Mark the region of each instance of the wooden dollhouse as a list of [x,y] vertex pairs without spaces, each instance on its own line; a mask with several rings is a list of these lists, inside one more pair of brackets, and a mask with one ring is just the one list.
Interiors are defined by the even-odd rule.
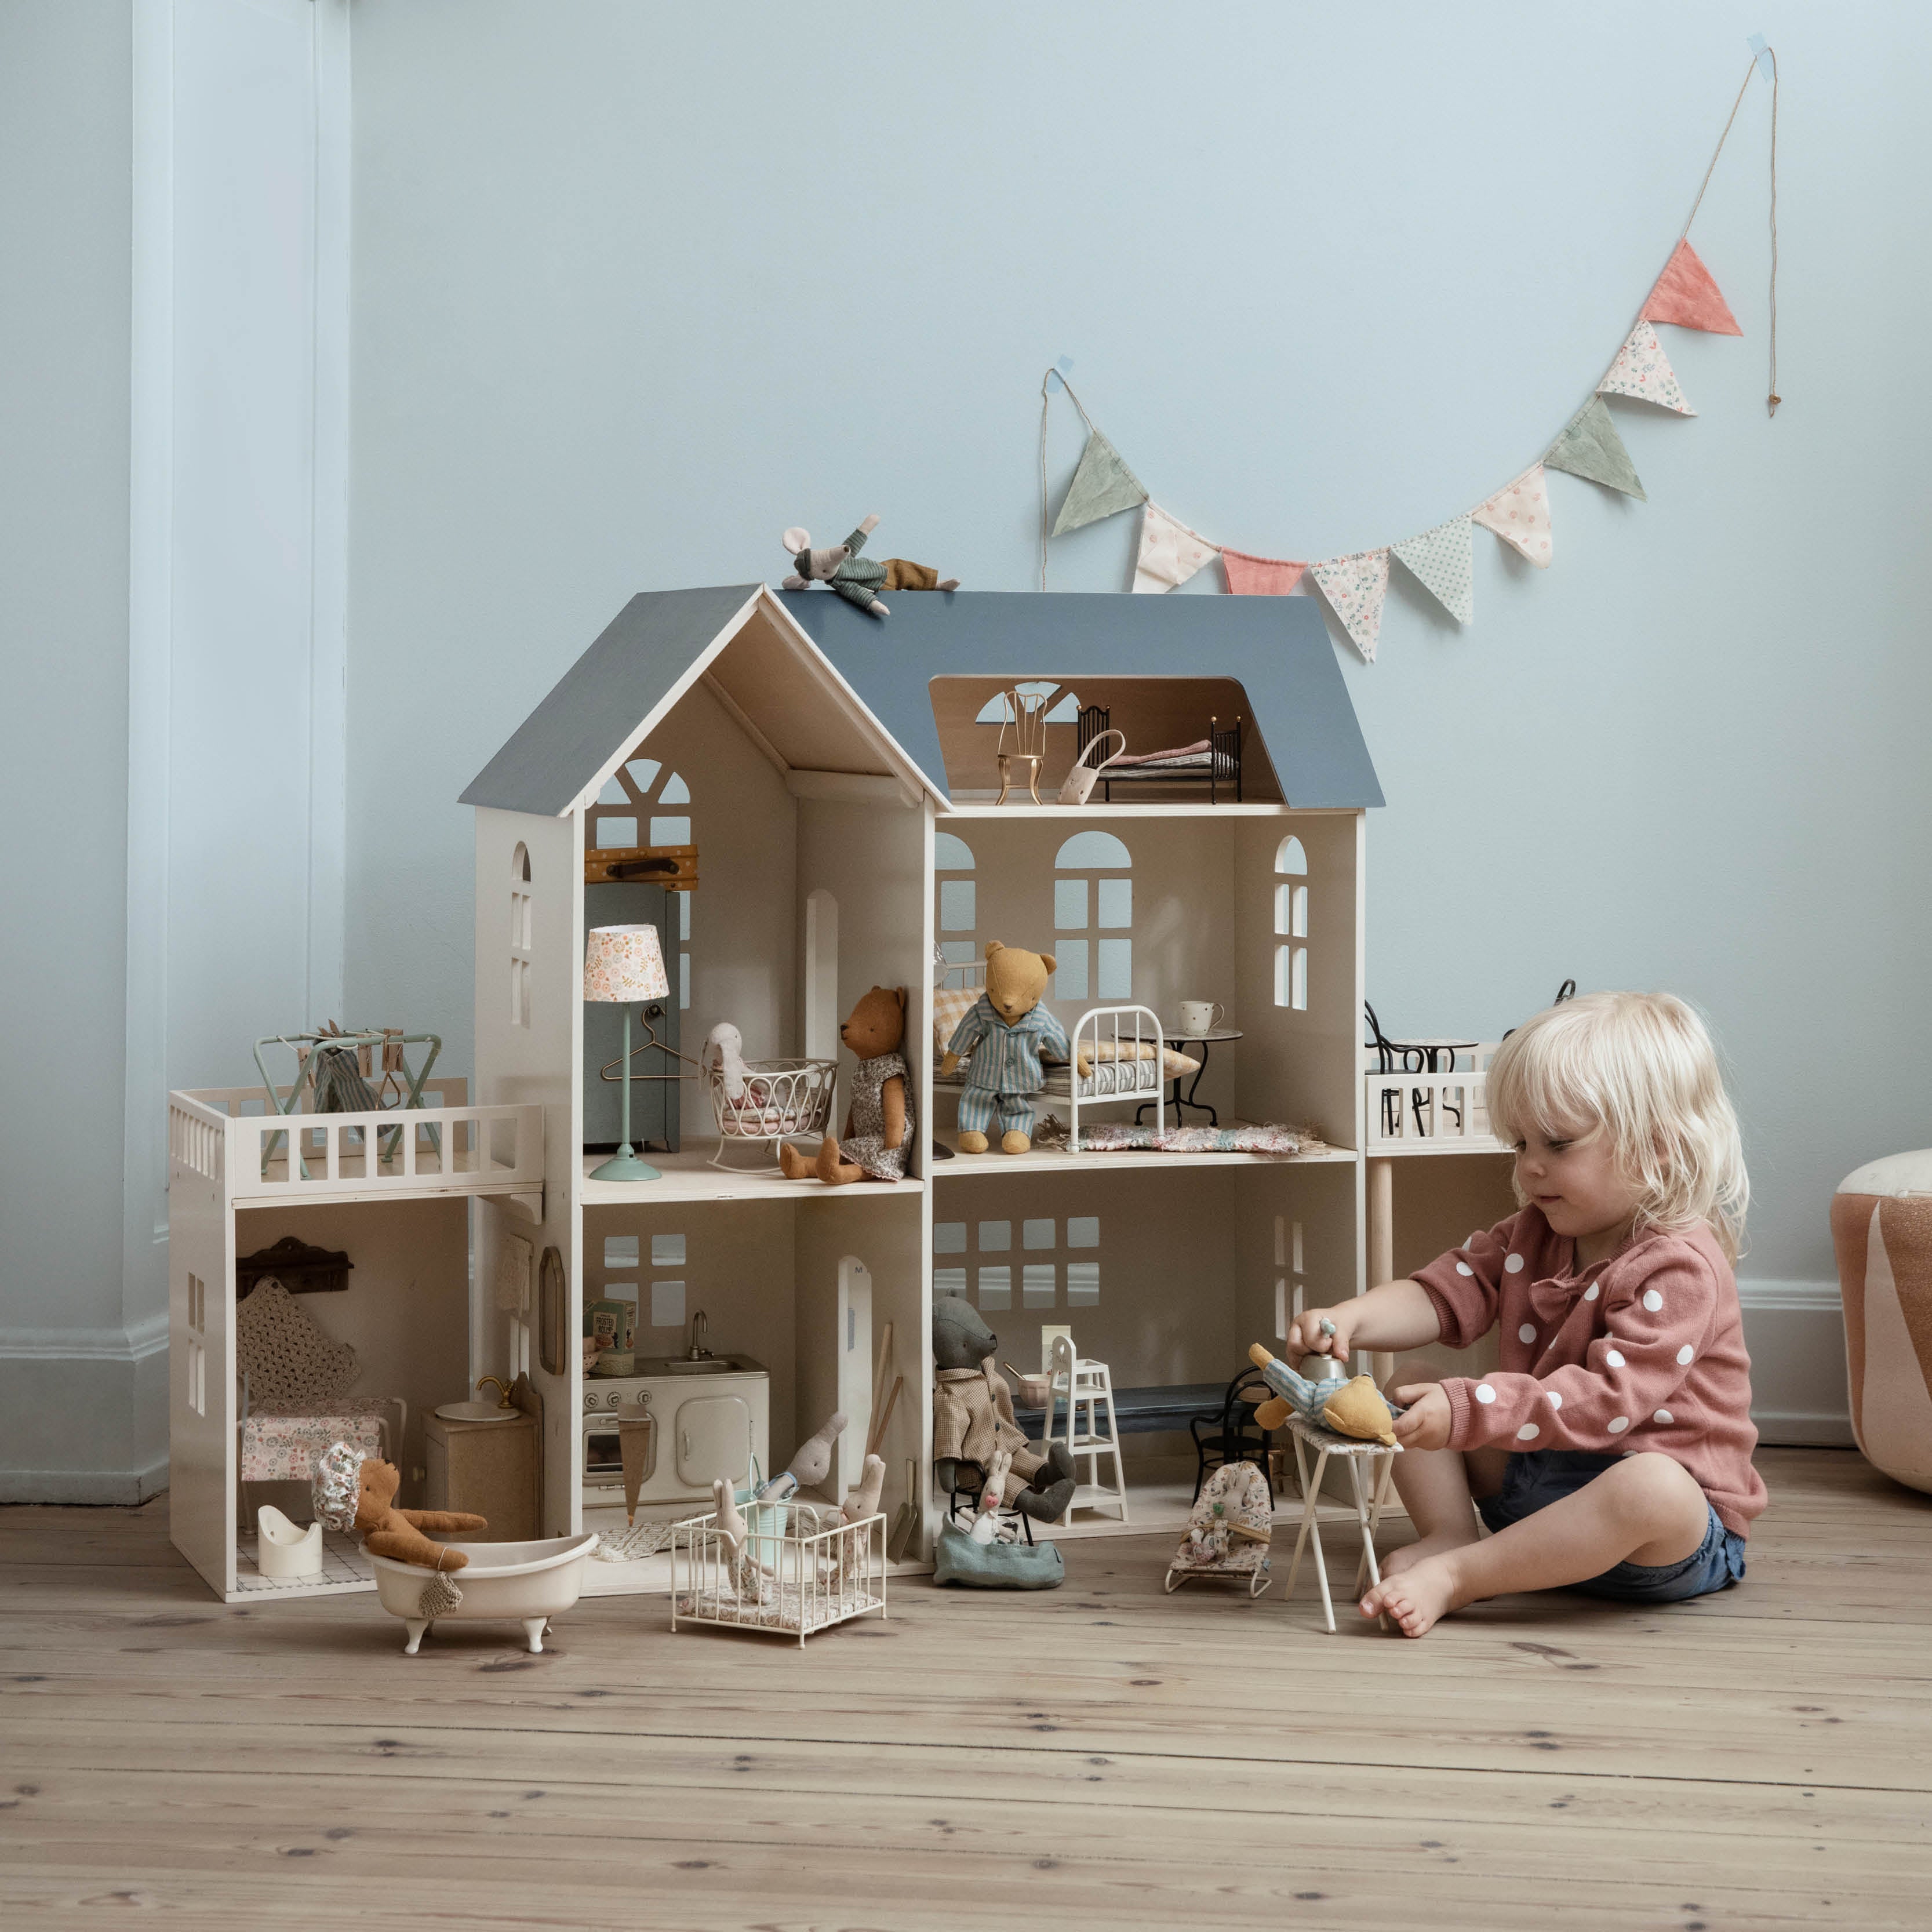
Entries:
[[[946,1508],[931,1469],[933,1298],[959,1294],[982,1311],[1006,1362],[1036,1376],[1065,1334],[1126,1394],[1224,1388],[1255,1339],[1281,1336],[1298,1306],[1364,1286],[1364,1090],[1360,1058],[1365,812],[1382,798],[1318,612],[1299,600],[950,593],[901,596],[884,625],[827,594],[746,585],[636,596],[476,778],[476,1104],[446,1082],[440,1108],[400,1115],[307,1114],[274,1145],[274,1117],[244,1094],[172,1096],[176,1540],[231,1600],[256,1593],[236,1386],[235,1258],[291,1232],[350,1256],[352,1286],[315,1316],[404,1406],[384,1439],[412,1503],[423,1496],[422,1419],[485,1374],[514,1382],[541,1436],[542,1534],[625,1526],[615,1411],[654,1417],[644,1513],[688,1514],[718,1477],[777,1470],[834,1406],[850,1415],[830,1487],[853,1483],[868,1436],[886,1461],[886,1512],[914,1503],[920,1561]],[[1179,1037],[1183,1001],[1222,1009],[1183,1113],[1298,1130],[1293,1152],[1102,1148],[1088,1123],[1131,1123],[1156,1095],[1141,1082],[1041,1096],[1036,1115],[1081,1114],[1071,1144],[1042,1132],[1024,1155],[956,1151],[956,1091],[937,1078],[936,992],[970,986],[990,939],[1055,956],[1047,1002],[1064,1024]],[[735,1027],[747,1059],[839,1061],[838,1022],[872,986],[905,987],[916,1136],[908,1178],[829,1188],[726,1150],[700,1060],[714,1028]],[[1056,792],[1097,706],[1136,752],[1208,742],[1240,790],[1145,776],[1078,808],[995,800],[1004,694],[1023,686],[1044,701],[1043,797]],[[1180,1415],[1151,1405],[1157,1427],[1130,1441],[1119,1508],[1083,1493],[1059,1534],[1162,1526],[1184,1516],[1196,1463]],[[670,990],[641,1008],[627,1063],[613,1008],[584,1000],[583,960],[591,926],[656,925]],[[600,1180],[628,1080],[633,1136],[658,1178]],[[666,1588],[668,1563],[592,1564],[592,1589]],[[368,1587],[358,1550],[334,1538],[317,1589]],[[587,1373],[580,1340],[594,1307],[622,1343]],[[870,1410],[897,1383],[888,1424]]]

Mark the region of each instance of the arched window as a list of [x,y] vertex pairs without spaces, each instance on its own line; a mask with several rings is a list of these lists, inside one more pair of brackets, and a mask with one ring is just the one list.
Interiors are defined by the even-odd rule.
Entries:
[[[601,850],[688,847],[693,843],[691,792],[682,776],[654,759],[640,756],[630,760],[614,773],[586,814],[586,843]],[[676,973],[680,1007],[688,1010],[691,1003],[692,892],[675,892],[678,951]]]
[[511,871],[509,937],[510,979],[510,1022],[513,1026],[527,1028],[530,1024],[530,978],[532,967],[532,918],[530,863],[526,844],[519,841],[513,850]]
[[1309,910],[1306,856],[1299,838],[1291,836],[1282,839],[1276,854],[1274,928],[1277,936],[1275,968],[1275,1004],[1295,1010],[1307,1009]]
[[1054,998],[1070,1000],[1124,1001],[1132,998],[1132,859],[1126,845],[1111,833],[1090,829],[1076,834],[1061,845],[1056,856],[1054,906],[1056,957]]
[[[1077,694],[1050,680],[1021,680],[1011,687],[1024,699],[1036,698],[1050,700],[1043,722],[1050,724],[1076,724],[1080,707]],[[988,698],[976,716],[976,722],[996,725],[1012,722],[1012,709],[1004,690]]]
[[969,966],[980,957],[974,936],[976,924],[976,860],[971,848],[959,837],[944,830],[935,832],[934,859],[936,882],[935,922],[942,960],[947,967]]

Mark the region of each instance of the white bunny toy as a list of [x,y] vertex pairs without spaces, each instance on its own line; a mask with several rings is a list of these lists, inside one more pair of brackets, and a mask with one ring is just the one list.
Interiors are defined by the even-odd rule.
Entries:
[[986,1485],[982,1494],[980,1510],[970,1533],[972,1542],[982,1545],[1012,1540],[1010,1530],[1003,1534],[998,1516],[1006,1480],[1011,1468],[1012,1454],[1002,1448],[994,1451],[987,1469]]
[[743,1100],[749,1074],[743,1053],[741,1030],[734,1024],[722,1022],[715,1025],[706,1039],[701,1058],[708,1062],[715,1050],[726,1094],[734,1102]]

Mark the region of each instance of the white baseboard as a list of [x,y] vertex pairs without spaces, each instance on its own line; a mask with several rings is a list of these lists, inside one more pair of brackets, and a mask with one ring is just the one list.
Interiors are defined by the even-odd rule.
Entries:
[[1853,1442],[1850,1414],[1841,1301],[1836,1281],[1746,1280],[1738,1285],[1747,1346],[1752,1359],[1753,1418],[1763,1443],[1778,1445],[1850,1446]]
[[126,1328],[0,1329],[0,1502],[128,1504],[144,1502],[167,1486],[167,1318],[159,1313]]

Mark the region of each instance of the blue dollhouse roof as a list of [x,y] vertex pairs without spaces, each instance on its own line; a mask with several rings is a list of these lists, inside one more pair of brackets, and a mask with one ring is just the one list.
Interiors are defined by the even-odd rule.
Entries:
[[1319,611],[1306,598],[977,592],[902,594],[883,622],[826,591],[776,592],[748,584],[636,595],[465,790],[462,802],[554,817],[594,795],[609,771],[746,628],[758,621],[760,604],[797,626],[790,634],[827,685],[850,700],[888,769],[903,764],[943,799],[946,781],[929,684],[934,676],[967,674],[1005,677],[1206,676],[1240,683],[1289,804],[1305,807],[1360,808],[1384,802]]

